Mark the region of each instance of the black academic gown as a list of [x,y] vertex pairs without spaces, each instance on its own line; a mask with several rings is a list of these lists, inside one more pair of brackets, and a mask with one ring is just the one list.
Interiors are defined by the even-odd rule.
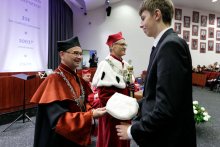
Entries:
[[145,79],[145,82],[143,95],[144,97],[138,101],[139,106],[140,110],[140,121],[137,123],[132,125],[131,130],[131,134],[136,143],[141,147],[196,147],[196,136],[194,118],[192,100],[192,69],[191,56],[187,45],[185,41],[179,37],[175,33],[172,29],[168,29],[162,36],[152,54]]

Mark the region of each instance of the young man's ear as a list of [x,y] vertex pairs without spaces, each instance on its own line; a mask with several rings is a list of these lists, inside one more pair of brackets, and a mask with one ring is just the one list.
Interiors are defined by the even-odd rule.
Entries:
[[156,9],[154,13],[156,20],[159,20],[162,16],[161,11],[158,9]]

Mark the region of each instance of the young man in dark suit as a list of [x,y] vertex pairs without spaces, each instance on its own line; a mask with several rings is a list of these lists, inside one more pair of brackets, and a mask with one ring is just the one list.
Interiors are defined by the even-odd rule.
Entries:
[[192,75],[191,71],[192,69],[191,56],[186,42],[178,36],[170,26],[173,17],[174,9],[173,3],[169,0],[145,0],[141,5],[139,9],[139,13],[141,17],[141,27],[146,35],[155,39],[152,50],[145,80],[143,98],[138,101],[140,113],[140,120],[136,123],[132,125],[124,123],[116,126],[117,134],[121,140],[126,140],[133,139],[141,147],[196,147],[196,137],[195,126],[192,102]]

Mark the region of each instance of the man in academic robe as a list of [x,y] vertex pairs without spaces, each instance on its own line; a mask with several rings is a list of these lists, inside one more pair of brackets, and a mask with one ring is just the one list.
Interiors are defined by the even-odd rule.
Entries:
[[[110,50],[110,55],[109,55],[104,59],[106,60],[101,61],[93,78],[92,85],[98,87],[98,95],[100,102],[100,107],[105,107],[107,102],[114,93],[117,92],[128,96],[129,95],[129,91],[134,91],[135,89],[134,80],[134,76],[132,79],[133,82],[127,88],[128,82],[128,73],[127,68],[129,64],[121,58],[124,56],[126,52],[127,46],[121,32],[109,36],[106,44],[109,46]],[[108,114],[104,117],[99,119],[98,126],[98,131],[97,146],[95,147],[129,147],[130,145],[130,141],[123,141],[118,139],[117,133],[114,127],[122,122],[132,123],[130,122],[132,121],[122,121],[115,118]]]
[[141,17],[141,27],[146,35],[155,39],[153,45],[144,85],[143,98],[138,101],[140,113],[138,122],[132,125],[124,123],[116,126],[120,140],[128,140],[133,139],[141,147],[196,147],[196,136],[192,100],[192,65],[190,52],[186,42],[176,34],[172,28],[170,28],[172,19],[173,18],[174,8],[173,4],[171,0],[144,0],[139,9],[139,14]]
[[79,65],[82,59],[82,52],[78,38],[78,37],[70,38],[72,39],[57,42],[59,54],[61,58],[61,62],[59,66],[53,73],[48,76],[40,86],[36,92],[31,100],[31,102],[38,104],[37,111],[34,142],[34,147],[80,147],[85,146],[89,143],[92,127],[93,119],[104,116],[108,112],[106,112],[105,108],[101,108],[94,110],[90,105],[87,100],[88,95],[92,92],[88,85],[80,76],[76,74],[76,69]]
[[91,89],[92,91],[93,88],[90,81],[91,79],[91,70],[89,69],[87,70],[82,70],[82,78],[84,79]]

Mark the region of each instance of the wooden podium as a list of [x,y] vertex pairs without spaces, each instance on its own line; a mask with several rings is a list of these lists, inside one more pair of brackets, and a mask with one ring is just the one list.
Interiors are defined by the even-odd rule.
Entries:
[[23,113],[17,118],[4,130],[3,131],[3,132],[7,129],[13,124],[20,118],[23,116],[23,123],[25,123],[25,117],[29,120],[34,124],[34,121],[33,123],[29,116],[25,113],[25,98],[26,100],[25,95],[25,81],[31,79],[35,78],[36,76],[37,75],[28,76],[30,75],[22,74],[17,74],[15,75],[11,75],[14,77],[24,80],[24,92],[23,107]]

